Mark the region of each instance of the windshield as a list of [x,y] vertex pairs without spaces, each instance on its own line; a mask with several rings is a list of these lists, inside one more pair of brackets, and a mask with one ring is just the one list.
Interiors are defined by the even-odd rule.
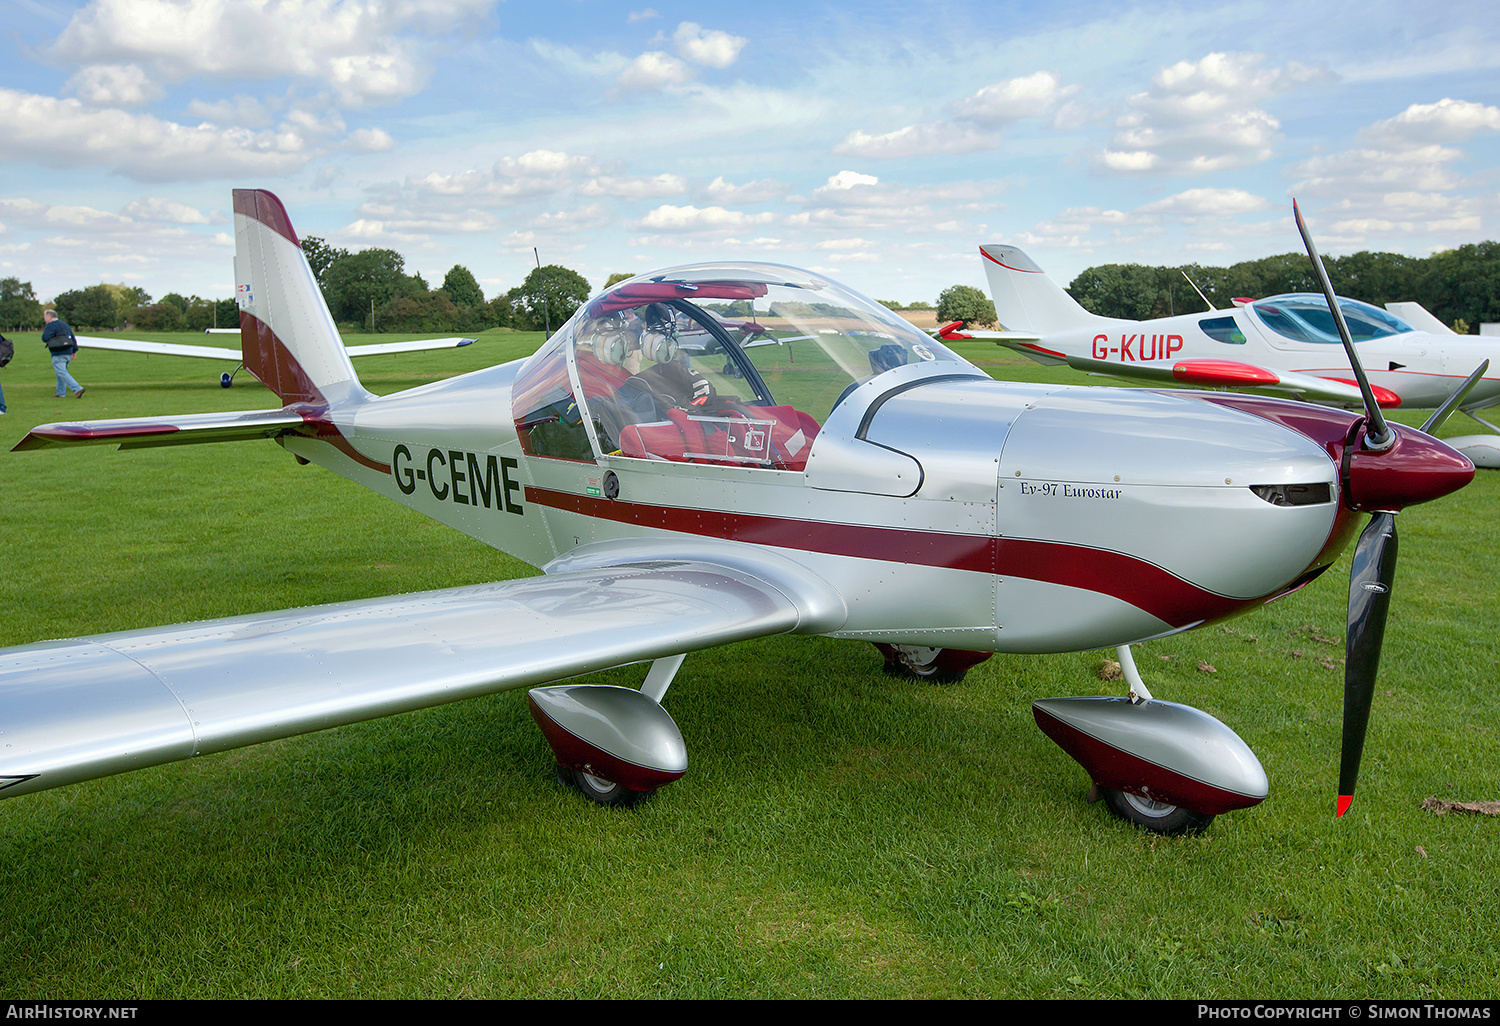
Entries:
[[604,454],[687,462],[715,462],[802,470],[812,439],[837,403],[861,381],[903,365],[946,361],[968,370],[969,363],[885,308],[807,271],[766,264],[703,264],[642,276],[619,284],[590,301],[522,371],[516,385],[518,427],[547,419],[565,425],[580,418],[558,391],[567,384],[553,368],[550,387],[531,381],[551,366],[547,353],[570,351],[584,408]]
[[[1256,301],[1249,306],[1267,327],[1285,337],[1304,342],[1342,344],[1325,297],[1317,294],[1287,294]],[[1352,339],[1357,342],[1413,331],[1412,326],[1387,311],[1366,303],[1341,297],[1338,302]]]

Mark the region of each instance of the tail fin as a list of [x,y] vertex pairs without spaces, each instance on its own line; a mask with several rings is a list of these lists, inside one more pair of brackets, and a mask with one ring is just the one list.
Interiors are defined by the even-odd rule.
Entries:
[[1101,319],[1083,308],[1017,247],[991,244],[980,247],[998,319],[1006,329],[1032,333],[1041,337],[1071,328],[1086,326]]
[[244,366],[279,396],[285,404],[304,403],[327,406],[364,393],[284,207],[276,196],[265,190],[233,190],[236,245],[235,274]]

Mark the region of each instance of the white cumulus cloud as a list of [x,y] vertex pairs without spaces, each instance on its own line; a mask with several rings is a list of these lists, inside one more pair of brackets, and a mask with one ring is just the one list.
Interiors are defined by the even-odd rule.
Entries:
[[697,63],[717,68],[726,68],[735,61],[748,40],[722,31],[706,31],[698,24],[691,22],[682,22],[674,32],[673,41],[680,56]]
[[137,107],[161,98],[164,94],[160,86],[150,80],[143,69],[133,64],[98,64],[82,68],[67,81],[66,88],[84,102],[94,106]]
[[418,56],[416,38],[453,32],[487,15],[494,0],[429,0],[420,4],[391,0],[92,0],[72,17],[52,48],[55,58],[84,63],[144,64],[166,79],[180,80],[195,75],[257,79],[286,75],[325,81],[348,104],[384,101],[411,94],[425,81],[426,73]]
[[140,181],[190,180],[207,177],[280,176],[302,168],[311,156],[303,136],[294,131],[258,131],[220,128],[207,123],[191,126],[115,109],[93,110],[72,99],[63,100],[0,88],[0,136],[6,139],[8,151],[53,167],[103,166]]
[[1263,67],[1265,55],[1249,53],[1212,53],[1197,61],[1181,61],[1158,71],[1149,90],[1129,97],[1129,111],[1118,119],[1112,145],[1100,154],[1096,163],[1104,170],[1125,174],[1196,175],[1249,166],[1270,159],[1280,132],[1280,121],[1259,106],[1271,97],[1327,77],[1322,70],[1294,62],[1273,68]]
[[[947,105],[947,118],[909,125],[884,133],[869,133],[860,129],[849,132],[834,148],[834,153],[880,159],[900,158],[932,153],[962,154],[998,149],[1002,142],[1002,129],[1025,119],[1059,118],[1065,101],[1078,92],[1078,86],[1064,86],[1059,75],[1046,70],[993,83]],[[1081,117],[1069,107],[1070,125]]]

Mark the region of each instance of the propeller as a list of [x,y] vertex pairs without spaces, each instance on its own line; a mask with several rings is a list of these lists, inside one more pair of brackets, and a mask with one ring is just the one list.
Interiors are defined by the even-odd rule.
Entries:
[[1368,426],[1362,447],[1370,451],[1384,451],[1395,442],[1395,434],[1384,419],[1354,347],[1353,341],[1325,269],[1295,199],[1293,199],[1294,217],[1342,341],[1354,375],[1362,393]]
[[1470,375],[1464,382],[1460,384],[1438,409],[1433,412],[1419,429],[1425,433],[1431,434],[1437,430],[1459,406],[1463,400],[1482,377],[1490,365],[1487,358]]
[[1488,360],[1472,373],[1425,423],[1419,434],[1387,424],[1374,397],[1327,274],[1295,199],[1294,216],[1363,397],[1365,410],[1364,432],[1354,428],[1345,442],[1343,461],[1345,494],[1351,508],[1372,512],[1371,520],[1359,537],[1352,559],[1347,619],[1344,709],[1337,816],[1343,816],[1352,803],[1366,735],[1399,549],[1394,514],[1407,505],[1436,498],[1466,484],[1474,470],[1454,464],[1444,451],[1447,447],[1425,435],[1447,419],[1487,369]]
[[1342,817],[1350,806],[1357,780],[1368,723],[1394,577],[1398,546],[1394,513],[1379,512],[1374,514],[1358,540],[1351,565],[1346,641],[1346,664],[1341,761],[1336,816]]

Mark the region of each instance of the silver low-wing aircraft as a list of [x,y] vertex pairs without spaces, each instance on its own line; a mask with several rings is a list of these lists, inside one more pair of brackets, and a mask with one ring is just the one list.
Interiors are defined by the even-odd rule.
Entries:
[[[684,739],[660,702],[687,653],[742,639],[792,632],[877,642],[895,672],[952,678],[991,652],[1039,653],[1117,646],[1131,683],[1130,696],[1046,699],[1033,706],[1037,722],[1084,766],[1118,815],[1159,832],[1201,828],[1218,813],[1258,803],[1269,786],[1258,759],[1230,728],[1196,709],[1152,698],[1131,664],[1128,645],[1238,614],[1305,585],[1331,565],[1369,511],[1353,569],[1341,813],[1354,789],[1394,564],[1394,511],[1447,494],[1472,480],[1471,462],[1423,432],[1350,413],[1257,396],[1000,383],[880,306],[812,272],[754,262],[698,264],[635,277],[599,293],[530,358],[380,397],[361,388],[279,200],[266,191],[237,190],[234,202],[244,364],[283,399],[281,409],[52,424],[32,429],[16,450],[113,443],[126,448],[261,438],[544,569],[536,578],[26,645],[0,652],[0,795],[6,796],[509,688],[532,687],[528,701],[566,779],[599,803],[629,804],[687,771]],[[552,683],[599,669],[651,661],[641,689]]]
[[[237,364],[235,370],[222,372],[218,380],[222,388],[230,388],[239,370],[244,368],[241,350],[226,347],[125,339],[101,336],[77,335],[76,340],[80,348],[217,360]],[[345,351],[351,357],[355,357],[401,353],[460,347],[472,344],[475,338],[452,337],[346,346]],[[232,333],[238,336],[241,329],[205,329],[205,333]]]
[[[1337,406],[1362,407],[1364,399],[1351,371],[1324,295],[1291,294],[1241,302],[1234,308],[1139,321],[1090,314],[1016,246],[991,244],[979,248],[1002,331],[970,330],[957,323],[944,326],[938,337],[949,339],[991,339],[1044,364],[1176,384],[1267,391]],[[1456,334],[1417,302],[1390,303],[1386,309],[1343,297],[1337,304],[1356,344],[1376,400],[1385,408],[1430,409],[1438,407],[1479,363],[1489,360],[1498,370],[1477,382],[1460,409],[1492,432],[1447,439],[1480,467],[1500,468],[1500,429],[1477,414],[1500,403],[1500,348],[1489,339]]]

